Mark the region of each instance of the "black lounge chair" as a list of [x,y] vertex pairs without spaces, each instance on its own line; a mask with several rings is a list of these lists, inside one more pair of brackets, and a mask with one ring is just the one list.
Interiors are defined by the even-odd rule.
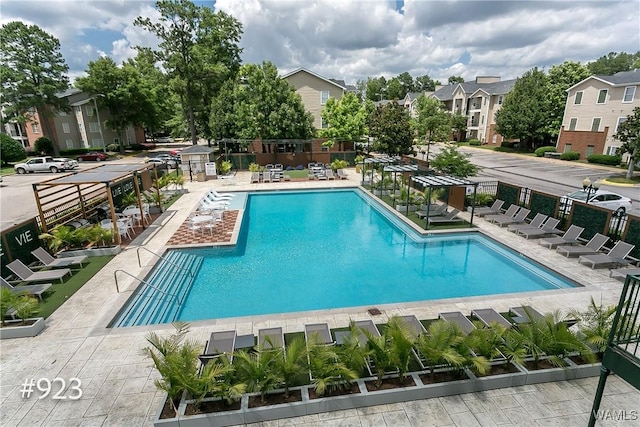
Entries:
[[4,288],[9,289],[13,294],[20,295],[32,295],[38,297],[42,302],[42,294],[47,291],[51,289],[52,285],[51,283],[37,284],[21,286],[14,286],[9,283],[5,278],[0,277],[0,286]]
[[308,344],[310,343],[324,345],[332,345],[336,343],[332,338],[331,333],[329,327],[327,323],[321,323],[317,324],[305,324],[305,339]]
[[513,315],[512,320],[517,324],[530,322],[532,320],[538,320],[543,318],[544,316],[540,313],[530,306],[520,306],[518,307],[511,307],[509,311]]
[[511,328],[512,324],[498,312],[491,308],[485,308],[487,309],[472,310],[472,315],[482,322],[485,326],[490,327],[495,324],[501,325],[507,328]]
[[455,324],[460,328],[465,335],[470,333],[472,330],[476,329],[472,322],[462,313],[458,311],[459,312],[451,312],[439,313],[439,318],[446,320]]
[[230,363],[233,359],[233,353],[237,336],[236,330],[229,331],[215,332],[211,333],[209,341],[205,345],[204,353],[198,356],[202,364],[205,365],[210,361],[223,355],[227,357]]
[[259,330],[258,337],[258,346],[265,350],[272,349],[284,348],[284,338],[283,329],[280,327],[271,328],[263,329]]

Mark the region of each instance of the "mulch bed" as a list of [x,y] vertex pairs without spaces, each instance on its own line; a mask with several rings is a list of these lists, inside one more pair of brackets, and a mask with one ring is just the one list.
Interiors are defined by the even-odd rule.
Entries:
[[187,404],[185,411],[185,415],[194,415],[204,413],[210,413],[230,411],[235,410],[239,410],[241,406],[241,402],[239,400],[229,405],[223,400],[219,400],[213,401],[202,402],[199,408],[197,408],[192,404]]
[[483,375],[480,375],[474,372],[478,377],[497,375],[519,372],[519,369],[509,362],[508,364],[492,365],[490,371]]
[[467,375],[462,371],[448,371],[444,372],[437,372],[432,375],[430,374],[421,374],[420,378],[423,384],[433,384],[452,381],[468,379]]
[[159,419],[164,419],[173,418],[177,415],[175,411],[174,406],[172,406],[171,401],[168,397],[164,403],[163,408],[159,416]]
[[300,390],[291,390],[287,399],[283,393],[266,394],[263,401],[260,395],[254,396],[250,396],[248,406],[250,408],[289,403],[302,401],[302,396]]
[[535,370],[548,369],[560,367],[555,365],[550,361],[546,359],[542,359],[544,360],[539,360],[538,363],[537,367],[535,366],[533,361],[524,361],[523,366],[528,370]]
[[580,355],[576,356],[571,356],[568,358],[574,362],[574,363],[578,365],[582,365],[596,363],[601,362],[602,358],[602,354],[598,353],[594,353],[595,358],[591,361],[589,360],[583,356]]
[[361,392],[357,383],[352,383],[349,388],[330,391],[325,392],[323,395],[318,395],[313,389],[309,389],[309,395],[310,399],[315,399],[327,397],[341,396],[344,395],[357,394]]
[[366,381],[365,384],[369,392],[384,390],[396,389],[399,388],[415,386],[415,383],[412,377],[405,377],[404,381],[401,383],[398,378],[393,378],[383,379],[381,386],[378,389],[376,386],[376,381]]

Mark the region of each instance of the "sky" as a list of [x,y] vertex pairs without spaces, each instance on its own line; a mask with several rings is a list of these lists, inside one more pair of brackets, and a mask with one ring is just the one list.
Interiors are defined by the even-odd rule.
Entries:
[[[219,0],[193,2],[229,13],[241,22],[243,29],[241,44],[243,63],[273,62],[283,74],[303,67],[327,78],[343,79],[349,84],[372,77],[392,77],[406,71],[414,77],[427,75],[446,84],[448,77],[454,75],[472,80],[477,76],[501,76],[503,80],[515,78],[534,67],[548,69],[567,60],[585,63],[613,51],[633,53],[640,50],[640,0],[525,1],[445,0]],[[16,20],[37,25],[60,40],[61,52],[70,68],[70,79],[83,75],[89,62],[107,55],[119,63],[135,55],[134,46],[157,47],[155,36],[132,24],[137,16],[158,17],[154,2],[133,0],[0,0],[0,24]]]

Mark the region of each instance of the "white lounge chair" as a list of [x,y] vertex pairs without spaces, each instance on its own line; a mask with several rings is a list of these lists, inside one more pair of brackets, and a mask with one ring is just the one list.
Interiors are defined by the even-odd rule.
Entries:
[[73,265],[78,265],[82,267],[84,262],[86,261],[88,257],[84,255],[71,257],[58,258],[53,256],[43,248],[40,247],[31,252],[44,266],[49,267],[65,267]]
[[48,270],[35,272],[32,270],[18,259],[6,265],[20,280],[28,282],[38,282],[58,280],[62,283],[64,278],[67,274],[71,275],[71,270],[68,268]]
[[579,263],[587,265],[590,264],[592,269],[613,266],[619,266],[626,265],[630,263],[626,258],[636,246],[619,240],[607,254],[584,255],[579,257]]

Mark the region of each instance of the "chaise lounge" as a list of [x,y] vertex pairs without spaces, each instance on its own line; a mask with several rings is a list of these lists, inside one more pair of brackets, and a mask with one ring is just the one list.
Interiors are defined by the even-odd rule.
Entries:
[[528,223],[522,223],[518,224],[518,223],[508,225],[507,230],[516,233],[520,230],[533,229],[540,229],[548,218],[548,216],[541,213],[537,213],[533,219]]
[[503,326],[506,328],[511,328],[512,324],[498,312],[491,308],[472,310],[471,314],[483,323],[485,326],[490,327],[496,324]]
[[85,262],[88,257],[84,255],[71,257],[58,258],[53,256],[43,248],[41,246],[35,250],[31,252],[44,266],[38,266],[38,268],[43,267],[66,267],[76,265],[83,266],[83,262]]
[[453,208],[448,214],[442,217],[431,217],[427,218],[428,224],[430,225],[434,224],[438,225],[454,223],[463,221],[462,219],[457,217],[459,210]]
[[305,340],[308,344],[312,343],[318,345],[331,345],[336,343],[332,338],[331,333],[329,327],[327,323],[320,323],[318,324],[305,324]]
[[35,272],[32,270],[18,259],[6,265],[20,280],[27,282],[37,282],[59,280],[61,284],[64,278],[67,274],[71,275],[71,270],[67,268],[42,271]]
[[258,346],[265,350],[283,348],[284,346],[284,338],[283,329],[279,327],[272,328],[260,329],[258,335]]
[[516,324],[532,322],[530,321],[534,320],[538,320],[543,318],[544,316],[540,313],[530,306],[521,306],[517,307],[511,307],[509,310],[512,315],[512,319]]
[[584,255],[579,257],[579,263],[587,265],[590,264],[592,269],[614,266],[621,266],[631,263],[626,258],[636,246],[619,240],[607,254]]
[[24,294],[36,296],[42,301],[42,294],[47,291],[51,289],[52,285],[51,283],[35,284],[32,285],[18,286],[17,287],[12,285],[4,278],[0,277],[0,286],[3,288],[9,289],[12,294],[19,295],[24,295]]
[[526,238],[526,239],[533,238],[538,238],[543,237],[548,235],[561,234],[564,232],[556,228],[560,222],[560,220],[555,218],[548,218],[542,226],[538,228],[524,228],[516,230],[516,234]]
[[459,312],[449,312],[439,313],[439,318],[453,323],[457,325],[465,335],[469,334],[472,330],[476,329],[472,322],[462,313],[458,311]]
[[596,233],[585,245],[581,245],[573,246],[572,245],[560,246],[557,247],[557,252],[567,257],[574,257],[583,255],[587,255],[598,254],[603,246],[609,239],[609,237],[599,233]]
[[225,355],[231,363],[233,359],[233,351],[234,351],[237,334],[235,330],[229,331],[215,332],[211,333],[209,341],[205,345],[204,353],[198,356],[202,364],[205,365],[210,361],[223,355]]
[[505,202],[499,199],[496,199],[490,207],[476,207],[474,210],[474,215],[478,217],[482,217],[487,215],[496,214],[500,214],[500,211],[504,203]]
[[577,226],[572,224],[562,236],[544,239],[540,240],[539,243],[540,245],[545,246],[551,249],[557,248],[560,245],[569,245],[578,244],[579,242],[578,238],[584,230],[584,228]]

